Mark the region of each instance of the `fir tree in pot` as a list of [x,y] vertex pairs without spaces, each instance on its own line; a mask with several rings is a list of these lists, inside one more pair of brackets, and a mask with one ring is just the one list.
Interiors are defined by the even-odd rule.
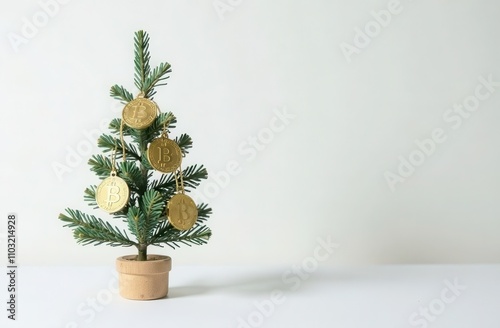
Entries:
[[[109,127],[111,134],[102,134],[96,142],[105,154],[93,155],[88,162],[93,172],[102,180],[99,185],[91,185],[84,191],[84,199],[91,207],[100,209],[111,214],[111,220],[104,220],[75,209],[68,209],[59,215],[65,226],[72,229],[77,242],[84,245],[135,246],[138,254],[119,257],[115,263],[120,276],[120,295],[130,299],[157,299],[168,295],[168,275],[171,268],[171,257],[148,254],[148,246],[168,246],[175,248],[181,245],[204,245],[212,235],[205,223],[212,211],[207,204],[195,204],[186,193],[198,186],[200,181],[207,178],[207,172],[203,165],[191,165],[181,169],[181,162],[192,146],[192,139],[186,134],[181,134],[170,140],[168,135],[178,121],[171,112],[162,113],[154,101],[155,87],[165,85],[172,66],[165,62],[150,70],[149,35],[143,31],[137,31],[134,38],[134,81],[139,93],[136,98],[121,85],[111,86],[110,95],[124,104],[122,117],[111,120]],[[125,223],[123,228],[109,222],[116,220]]]

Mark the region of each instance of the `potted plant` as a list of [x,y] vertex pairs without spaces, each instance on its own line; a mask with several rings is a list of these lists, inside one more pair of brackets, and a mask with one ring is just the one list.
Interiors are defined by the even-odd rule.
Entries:
[[84,193],[84,200],[92,207],[111,216],[108,221],[78,210],[68,208],[58,218],[64,222],[64,226],[72,229],[74,237],[78,243],[85,245],[133,246],[137,248],[137,254],[119,257],[116,261],[116,267],[120,275],[120,294],[125,298],[142,300],[163,298],[168,294],[168,275],[171,268],[171,257],[148,253],[148,246],[168,246],[175,248],[181,245],[204,245],[211,236],[211,230],[204,224],[213,210],[203,203],[196,205],[188,195],[189,191],[198,186],[200,181],[207,178],[207,172],[203,165],[188,165],[182,170],[182,161],[192,146],[192,139],[186,134],[177,135],[174,139],[170,139],[169,134],[177,122],[176,117],[170,112],[162,112],[153,99],[156,87],[165,85],[171,71],[171,65],[163,61],[155,69],[150,69],[149,36],[145,31],[137,31],[134,38],[134,82],[139,91],[136,97],[119,84],[111,87],[110,95],[124,104],[122,117],[113,119],[109,124],[110,134],[101,134],[96,143],[104,154],[93,155],[88,162],[93,172],[101,179],[100,184],[88,186]]

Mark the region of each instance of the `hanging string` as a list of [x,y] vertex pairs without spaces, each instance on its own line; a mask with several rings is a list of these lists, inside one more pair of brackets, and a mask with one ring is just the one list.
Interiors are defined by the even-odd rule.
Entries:
[[163,123],[162,137],[167,138],[168,138],[167,130],[166,125],[167,125],[167,121],[166,119]]
[[[179,170],[174,172],[174,176],[176,185],[176,189],[177,193],[180,193],[185,194],[184,184],[183,179],[182,169],[179,165]],[[178,172],[180,173],[177,173]]]
[[182,194],[186,194],[185,193],[183,178],[183,174],[182,169],[179,165],[180,178],[181,190]]
[[125,143],[124,141],[123,132],[124,122],[122,118],[120,126],[120,137],[122,148],[122,158],[124,162],[126,159]]
[[116,147],[112,150],[111,157],[111,170],[110,174],[111,176],[115,176],[116,174],[116,157],[117,145],[114,146]]

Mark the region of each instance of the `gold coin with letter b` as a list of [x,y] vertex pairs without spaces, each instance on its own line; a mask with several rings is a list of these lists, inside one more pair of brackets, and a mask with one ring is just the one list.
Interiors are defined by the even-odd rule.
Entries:
[[102,181],[98,187],[96,193],[96,200],[99,207],[109,213],[114,213],[119,211],[124,208],[127,203],[129,199],[129,189],[127,184],[122,178],[115,176],[110,176]]
[[196,205],[192,199],[188,196],[184,194],[175,194],[169,201],[167,206],[168,208],[168,220],[176,229],[181,230],[186,230],[190,229],[194,225],[197,220],[198,215],[198,211]]
[[156,104],[152,101],[146,98],[140,97],[129,102],[124,108],[122,113],[122,117],[127,126],[136,129],[144,129],[150,126],[155,119],[157,115],[158,108]]
[[165,137],[161,137],[155,139],[151,142],[147,151],[147,155],[149,162],[153,168],[161,172],[166,173],[170,173],[176,171],[180,167],[182,159],[182,154],[180,148],[175,141]]

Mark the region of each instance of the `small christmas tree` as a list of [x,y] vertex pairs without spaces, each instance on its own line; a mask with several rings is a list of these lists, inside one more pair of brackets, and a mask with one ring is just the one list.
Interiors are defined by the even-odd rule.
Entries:
[[[111,87],[110,95],[125,105],[122,118],[116,118],[111,121],[109,127],[112,134],[102,134],[96,142],[105,154],[93,155],[88,162],[92,170],[102,181],[100,185],[91,185],[84,191],[84,199],[91,207],[104,209],[112,215],[111,221],[118,220],[125,222],[130,234],[105,220],[68,208],[65,214],[60,214],[59,219],[65,222],[64,226],[73,229],[74,237],[78,243],[85,245],[135,246],[138,250],[137,261],[147,261],[147,248],[151,245],[163,247],[165,244],[174,248],[182,245],[205,244],[211,236],[211,230],[204,224],[213,210],[206,204],[195,205],[185,192],[197,187],[202,179],[207,179],[207,172],[203,165],[189,165],[183,171],[180,167],[180,161],[192,146],[192,139],[186,134],[181,134],[170,140],[167,133],[174,128],[177,121],[175,116],[170,112],[162,113],[157,106],[154,115],[146,110],[155,104],[152,97],[156,94],[155,87],[165,85],[171,69],[170,63],[161,63],[151,71],[150,65],[149,36],[145,31],[137,31],[134,38],[135,68],[134,81],[139,93],[136,99],[123,86],[115,85]],[[154,143],[156,148],[152,149]]]

